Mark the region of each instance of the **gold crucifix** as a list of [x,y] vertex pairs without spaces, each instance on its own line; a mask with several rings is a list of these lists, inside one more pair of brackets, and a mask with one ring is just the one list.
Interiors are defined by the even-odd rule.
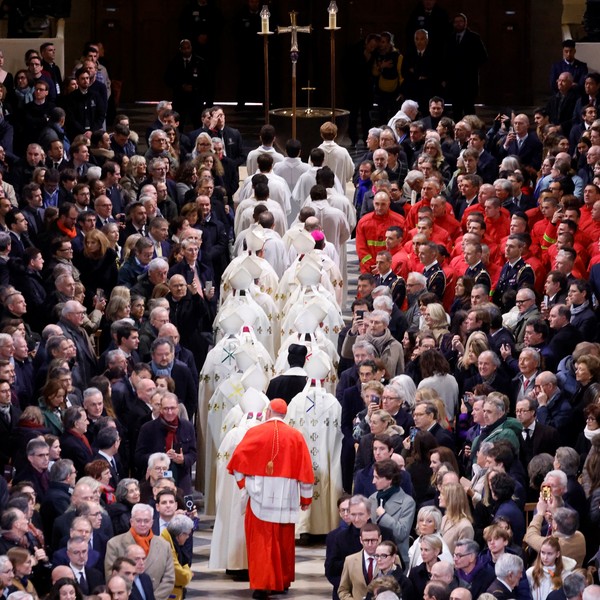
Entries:
[[312,29],[311,25],[305,26],[298,26],[296,21],[297,11],[293,11],[289,13],[290,17],[290,26],[284,27],[277,27],[277,34],[291,33],[291,37],[290,56],[292,64],[292,138],[296,138],[296,66],[299,54],[298,39],[297,33],[310,33]]
[[317,87],[311,87],[310,84],[310,80],[308,80],[307,87],[305,87],[301,88],[302,91],[306,91],[307,93],[307,107],[305,111],[304,111],[306,115],[310,114],[314,111],[311,109],[310,102],[310,97],[311,91],[315,91]]

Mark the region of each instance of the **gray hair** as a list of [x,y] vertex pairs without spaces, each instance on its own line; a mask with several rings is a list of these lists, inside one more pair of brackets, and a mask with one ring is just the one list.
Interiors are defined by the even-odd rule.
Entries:
[[139,481],[133,478],[124,478],[119,481],[116,488],[115,495],[118,502],[123,502],[126,498],[128,492],[127,487],[134,484],[139,487]]
[[12,337],[10,334],[6,333],[0,333],[0,346],[4,346],[4,345],[9,343],[9,342],[13,343]]
[[86,543],[86,539],[82,536],[75,536],[70,538],[67,542],[67,550],[70,550],[74,544],[81,543]]
[[525,299],[532,300],[536,301],[536,296],[534,291],[532,289],[528,288],[522,288],[518,290],[520,291],[519,292],[527,298]]
[[579,469],[580,457],[576,450],[571,447],[564,446],[558,448],[556,452],[556,457],[560,465],[560,470],[568,476],[576,476]]
[[385,324],[387,328],[388,324],[389,326],[390,319],[390,315],[386,312],[382,310],[373,310],[370,314],[369,312],[369,317],[373,317],[381,319]]
[[170,463],[170,460],[167,454],[162,452],[158,452],[151,454],[148,459],[148,468],[150,469],[154,467],[156,462],[160,461],[158,460],[165,461],[169,463]]
[[24,591],[15,591],[15,592],[10,593],[6,600],[34,600],[32,595]]
[[409,277],[410,278],[414,281],[413,282],[418,284],[422,286],[423,288],[427,286],[427,281],[426,277],[422,274],[417,272],[411,272],[408,274],[407,281]]
[[405,178],[405,182],[409,185],[411,185],[417,182],[418,181],[423,181],[424,183],[425,178],[424,174],[420,171],[416,170],[413,170],[409,171]]
[[540,354],[536,349],[530,347],[526,347],[521,350],[521,354],[525,353],[530,354],[536,363],[537,367],[539,367],[541,363],[541,359]]
[[480,551],[480,545],[475,541],[467,538],[463,538],[455,541],[455,547],[460,546],[465,549],[464,552],[466,553],[478,555]]
[[102,393],[98,388],[94,387],[89,387],[84,390],[83,395],[83,397],[84,403],[87,398],[94,396],[98,394],[102,395]]
[[[158,137],[163,137],[167,138],[165,132],[161,129],[154,129],[150,134],[148,140],[150,144],[153,141]],[[152,159],[154,160],[150,161],[152,166],[153,161],[157,159]]]
[[370,135],[379,139],[382,132],[382,130],[381,128],[373,127],[374,128],[370,128],[368,132],[368,135]]
[[74,464],[72,460],[68,459],[60,459],[55,461],[50,470],[49,475],[49,481],[54,482],[63,482],[71,475]]
[[108,365],[112,365],[118,357],[121,357],[126,358],[126,355],[124,351],[118,348],[111,350],[109,350],[106,354],[106,364]]
[[64,305],[61,312],[61,317],[65,317],[75,312],[84,309],[83,305],[77,301],[69,300]]
[[502,189],[510,194],[512,194],[513,188],[512,184],[508,179],[500,178],[496,179],[493,183],[494,187],[498,186],[502,188]]
[[401,107],[401,111],[405,113],[406,115],[406,109],[418,111],[419,107],[418,102],[417,102],[413,100],[407,100],[402,103]]
[[399,600],[399,596],[397,594],[390,590],[386,590],[382,592],[380,592],[376,597],[380,600]]
[[145,512],[150,514],[151,518],[153,517],[154,513],[154,508],[148,504],[140,503],[136,503],[132,508],[131,513],[132,518],[139,513]]
[[564,579],[563,584],[563,590],[565,595],[567,599],[576,597],[583,592],[587,585],[586,577],[582,574],[577,572],[569,573]]
[[353,346],[353,351],[358,349],[362,349],[371,356],[375,357],[377,354],[375,347],[370,343],[366,341],[362,340],[356,342]]
[[151,272],[160,268],[169,268],[168,262],[163,258],[158,257],[153,259],[152,259],[148,265],[148,266],[147,270]]
[[481,352],[480,357],[491,358],[492,361],[496,367],[496,368],[500,367],[501,363],[501,362],[500,358],[496,355],[496,353],[490,350],[486,350],[486,351]]
[[417,522],[421,518],[429,517],[433,519],[435,524],[436,532],[440,530],[442,520],[442,516],[441,512],[437,507],[433,506],[425,506],[418,510],[417,518]]
[[577,511],[566,507],[557,508],[553,515],[553,519],[556,524],[557,533],[561,534],[568,537],[574,535],[578,528],[579,522],[579,517]]
[[523,561],[519,556],[506,553],[503,553],[498,559],[495,566],[495,571],[496,577],[504,579],[511,574],[516,575],[522,573],[524,566]]
[[391,291],[389,287],[385,285],[382,285],[375,287],[372,292],[372,296],[375,298],[375,297],[386,296],[391,298]]
[[43,440],[35,438],[28,442],[26,449],[26,456],[31,456],[40,450],[49,450],[49,445]]
[[183,533],[188,534],[192,532],[194,524],[192,519],[185,515],[177,514],[179,515],[175,515],[167,525],[167,529],[169,533],[172,537],[176,537]]
[[567,475],[562,469],[553,469],[547,473],[544,479],[545,484],[547,482],[549,477],[554,477],[558,479],[562,487],[566,490],[568,484],[568,480]]
[[386,295],[382,295],[375,298],[373,302],[373,306],[375,310],[379,310],[384,311],[387,313],[391,313],[394,305],[393,299]]
[[503,415],[506,411],[506,406],[504,402],[501,398],[495,397],[488,397],[484,402],[484,404],[490,404],[494,406],[496,410],[500,411]]
[[367,508],[370,504],[368,499],[364,496],[359,494],[356,495],[352,496],[349,501],[349,506],[355,506],[360,504],[364,504]]

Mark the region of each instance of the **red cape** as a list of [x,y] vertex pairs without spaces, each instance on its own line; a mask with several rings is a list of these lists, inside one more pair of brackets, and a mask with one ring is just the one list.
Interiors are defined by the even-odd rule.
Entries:
[[[227,468],[230,473],[236,471],[247,476],[269,476],[293,479],[303,483],[314,484],[314,475],[311,458],[305,441],[301,433],[279,420],[270,420],[248,430],[234,452],[228,464]],[[267,474],[267,463],[272,460],[275,428],[277,426],[279,437],[279,451],[273,462],[273,469],[272,473]]]

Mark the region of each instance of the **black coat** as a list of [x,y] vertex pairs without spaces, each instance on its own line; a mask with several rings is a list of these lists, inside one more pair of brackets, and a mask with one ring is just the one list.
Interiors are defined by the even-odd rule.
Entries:
[[115,536],[127,532],[130,528],[131,510],[132,506],[126,500],[122,502],[118,502],[108,505],[106,509],[111,520]]
[[194,384],[193,378],[186,365],[180,361],[175,360],[171,371],[171,377],[175,383],[175,391],[180,402],[184,404],[188,413],[188,417],[192,420],[197,409],[198,399],[198,390]]
[[267,397],[271,400],[278,398],[283,398],[288,405],[293,398],[303,390],[307,381],[307,377],[300,375],[284,375],[286,374],[273,378],[270,382],[266,392]]
[[[192,490],[191,471],[197,457],[195,427],[188,421],[180,420],[176,435],[175,450],[183,452],[184,462],[181,466],[171,461],[170,468],[177,484],[186,494]],[[144,424],[140,430],[135,456],[138,469],[146,471],[149,456],[156,452],[166,452],[166,430],[161,419],[157,419]]]
[[10,442],[10,434],[16,427],[21,413],[20,409],[11,404],[9,409],[10,413],[10,424],[1,413],[0,415],[0,469],[4,470],[4,466],[10,462],[13,455],[12,446]]
[[65,483],[51,481],[45,498],[40,507],[40,515],[42,520],[44,535],[47,541],[51,539],[53,524],[55,520],[66,512],[70,505],[71,501],[71,497],[70,486]]
[[78,477],[81,477],[85,475],[85,466],[93,459],[93,451],[86,445],[84,441],[69,431],[67,431],[61,437],[60,442],[62,451],[61,454],[62,458],[68,458],[72,460],[77,471]]
[[[145,600],[155,600],[154,591],[152,585],[152,581],[147,573],[142,573],[136,577],[140,582],[144,591],[145,596]],[[137,586],[137,584],[134,580],[129,597],[130,600],[143,600],[142,596]]]

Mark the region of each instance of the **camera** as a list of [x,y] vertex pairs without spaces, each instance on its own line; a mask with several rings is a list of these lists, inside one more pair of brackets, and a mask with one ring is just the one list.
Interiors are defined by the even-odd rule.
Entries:
[[186,509],[187,512],[193,512],[195,509],[195,504],[192,495],[187,495],[185,496],[184,497],[184,502]]

